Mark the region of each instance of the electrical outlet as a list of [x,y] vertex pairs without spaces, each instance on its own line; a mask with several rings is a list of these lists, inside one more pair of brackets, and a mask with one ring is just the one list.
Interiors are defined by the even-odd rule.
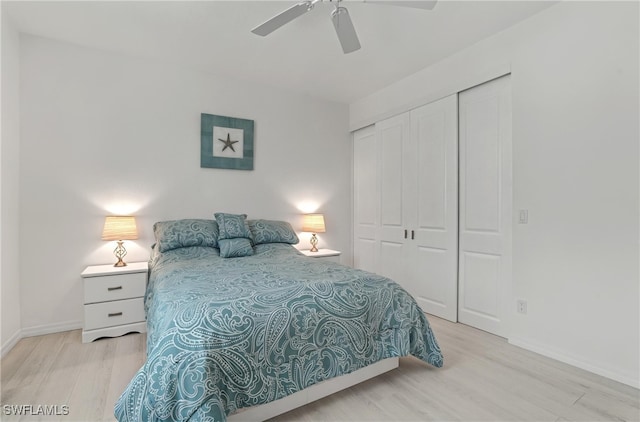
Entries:
[[524,300],[517,300],[517,312],[521,314],[527,314],[527,302]]

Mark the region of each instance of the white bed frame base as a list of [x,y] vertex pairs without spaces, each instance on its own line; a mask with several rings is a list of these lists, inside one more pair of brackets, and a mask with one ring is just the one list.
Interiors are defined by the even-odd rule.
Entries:
[[330,379],[314,385],[283,398],[272,402],[239,410],[238,412],[228,416],[227,420],[230,422],[256,422],[265,420],[282,414],[320,399],[360,383],[394,369],[399,366],[399,358],[395,357],[386,359],[355,371],[349,374]]

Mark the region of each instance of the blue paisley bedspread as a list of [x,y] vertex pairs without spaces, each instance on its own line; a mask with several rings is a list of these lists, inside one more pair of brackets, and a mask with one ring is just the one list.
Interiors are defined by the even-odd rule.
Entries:
[[333,263],[305,257],[288,244],[266,244],[256,246],[254,256],[239,258],[220,258],[218,249],[207,247],[188,247],[154,254],[151,261],[151,273],[145,302],[148,332],[147,361],[134,377],[114,407],[118,421],[159,421],[164,420],[225,421],[227,415],[239,409],[276,400],[327,379],[349,373],[385,358],[412,355],[437,367],[443,366],[443,357],[425,315],[410,295],[397,284],[387,278]]

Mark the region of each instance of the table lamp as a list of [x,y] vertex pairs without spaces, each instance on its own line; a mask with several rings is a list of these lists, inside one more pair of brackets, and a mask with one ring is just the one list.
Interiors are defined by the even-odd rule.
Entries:
[[119,260],[113,265],[116,267],[122,267],[128,265],[123,261],[123,257],[127,254],[127,252],[123,245],[123,240],[134,240],[138,238],[137,229],[135,219],[133,216],[107,216],[105,220],[102,236],[102,240],[110,241],[115,240],[117,241],[117,246],[114,250],[114,254]]
[[303,214],[303,222],[302,231],[307,232],[311,232],[312,236],[310,240],[312,247],[309,252],[318,252],[317,244],[318,240],[315,233],[325,233],[325,225],[324,218],[323,214]]

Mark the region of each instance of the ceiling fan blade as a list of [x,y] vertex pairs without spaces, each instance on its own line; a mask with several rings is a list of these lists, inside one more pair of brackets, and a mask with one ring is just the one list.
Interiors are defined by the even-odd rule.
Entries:
[[306,2],[301,2],[291,7],[260,25],[250,31],[261,36],[265,36],[269,34],[284,25],[308,12],[312,5],[311,1],[304,1]]
[[365,3],[376,4],[392,5],[406,7],[416,8],[428,10],[432,10],[435,6],[438,0],[363,0]]
[[339,40],[341,44],[344,53],[346,54],[357,50],[361,48],[355,29],[346,8],[341,7],[337,7],[332,13],[331,17]]

